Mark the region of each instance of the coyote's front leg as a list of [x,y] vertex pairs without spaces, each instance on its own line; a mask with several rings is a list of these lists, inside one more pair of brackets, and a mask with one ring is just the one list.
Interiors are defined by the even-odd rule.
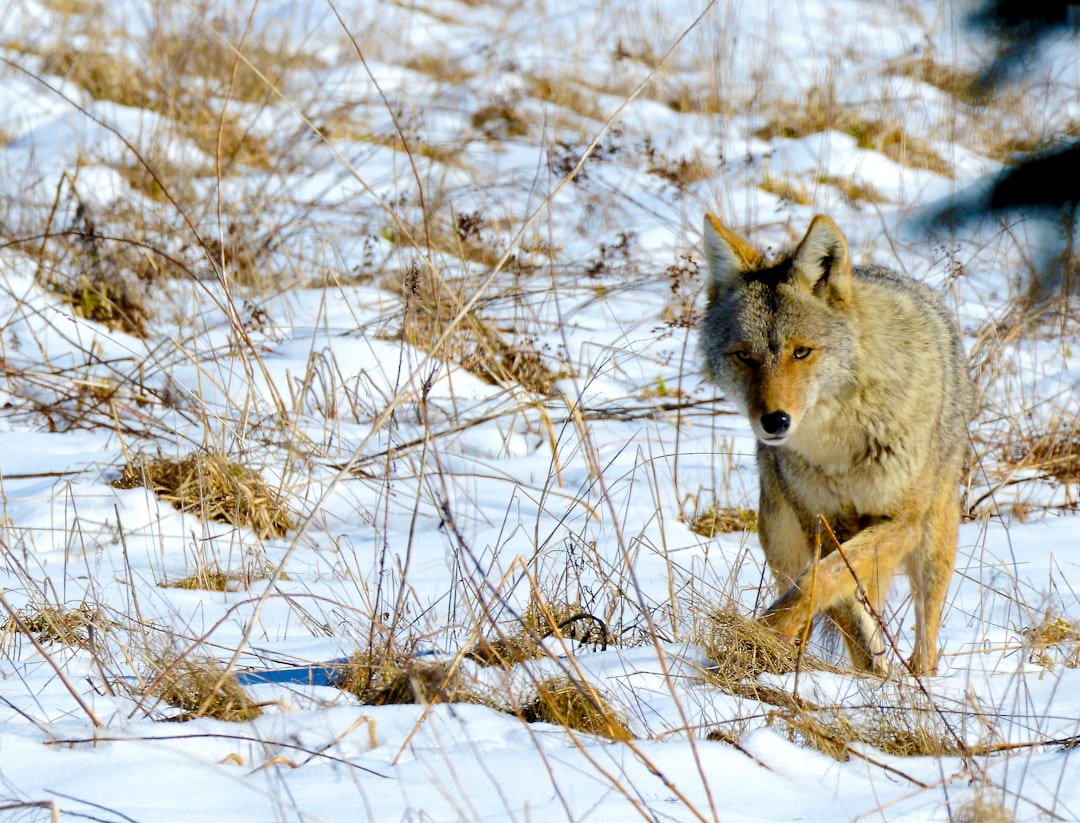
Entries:
[[799,640],[813,616],[823,610],[840,616],[838,623],[852,652],[853,661],[861,668],[884,672],[887,668],[882,656],[882,644],[875,627],[869,624],[870,615],[862,601],[880,609],[893,574],[919,542],[915,524],[902,521],[887,521],[870,527],[857,534],[812,567],[803,571],[792,586],[771,605],[760,620],[789,643]]

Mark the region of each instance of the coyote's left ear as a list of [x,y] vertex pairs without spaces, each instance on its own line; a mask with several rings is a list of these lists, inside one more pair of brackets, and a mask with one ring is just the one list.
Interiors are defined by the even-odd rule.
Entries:
[[850,303],[852,282],[850,261],[846,242],[840,230],[831,219],[823,215],[816,215],[812,221],[804,237],[791,258],[793,267],[800,282],[816,295],[821,296],[831,302]]
[[715,215],[709,213],[704,216],[703,245],[710,276],[707,292],[708,301],[713,302],[721,300],[733,292],[743,284],[743,275],[759,266],[761,262],[761,254],[744,240],[726,228]]

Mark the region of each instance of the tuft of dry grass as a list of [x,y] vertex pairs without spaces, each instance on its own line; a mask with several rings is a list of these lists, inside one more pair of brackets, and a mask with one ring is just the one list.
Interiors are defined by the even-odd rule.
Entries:
[[79,196],[70,178],[64,178],[57,190],[57,206],[66,183],[75,208],[69,225],[58,231],[54,229],[45,231],[47,241],[36,247],[38,282],[68,305],[74,315],[105,325],[109,329],[145,338],[153,313],[145,302],[137,282],[144,279],[148,255],[134,244],[120,241],[98,228],[97,217]]
[[685,519],[689,529],[696,534],[709,538],[722,534],[742,531],[747,532],[755,532],[757,528],[757,511],[740,507],[728,507],[714,506],[703,511],[696,511]]
[[[889,754],[900,756],[938,756],[963,754],[964,744],[923,694],[904,683],[892,686],[889,694],[881,695],[882,683],[875,678],[866,678],[867,699],[860,705],[817,705],[792,692],[758,682],[760,674],[787,674],[796,669],[838,671],[822,660],[779,639],[759,622],[745,617],[732,605],[714,614],[712,629],[704,644],[713,665],[707,673],[707,680],[727,693],[775,707],[767,716],[769,724],[782,727],[793,742],[822,752],[838,760],[847,760],[855,744],[869,746]],[[725,732],[716,732],[716,739],[728,739]]]
[[495,638],[480,637],[466,656],[485,666],[493,665],[508,669],[517,664],[544,656],[543,640],[557,634],[564,634],[571,639],[585,643],[593,642],[605,649],[609,639],[607,628],[603,621],[593,615],[578,611],[575,607],[565,603],[548,604],[533,599],[521,619],[519,630],[509,634],[498,631]]
[[17,619],[11,616],[2,628],[4,633],[30,632],[41,644],[54,643],[77,648],[89,648],[94,644],[95,632],[107,629],[110,624],[100,611],[85,603],[73,607],[46,604],[20,610]]
[[542,681],[537,686],[537,697],[519,709],[520,716],[528,722],[545,722],[604,737],[614,741],[625,741],[633,738],[630,729],[598,691],[590,684],[565,677],[557,677]]
[[[713,663],[708,673],[709,681],[732,693],[745,693],[745,685],[764,673],[782,674],[793,671],[800,662],[798,649],[780,638],[761,623],[743,615],[735,605],[729,604],[710,616],[710,627],[704,642],[706,653]],[[811,655],[803,653],[801,664],[805,669],[826,668],[826,664]]]
[[296,518],[279,494],[255,470],[235,462],[218,452],[205,450],[192,453],[180,459],[139,455],[132,457],[112,484],[116,488],[145,487],[183,511],[196,514],[205,519],[250,528],[262,539],[283,536],[296,525]]
[[1059,650],[1064,653],[1064,665],[1068,668],[1080,668],[1080,624],[1071,621],[1049,610],[1040,622],[1032,626],[1020,629],[1019,634],[1029,661],[1051,671],[1055,668],[1060,656],[1053,653]]
[[769,140],[777,138],[797,139],[815,133],[831,130],[843,132],[855,138],[858,147],[878,151],[901,165],[931,171],[951,178],[952,166],[924,141],[909,135],[898,122],[868,117],[860,112],[844,106],[837,101],[831,89],[815,87],[800,104],[787,104],[772,118],[753,133],[758,139]]
[[[257,581],[270,579],[273,573],[272,569],[266,568],[236,572],[223,571],[215,566],[200,565],[194,572],[182,578],[161,582],[157,585],[162,588],[171,588],[187,590],[200,590],[222,592],[246,591]],[[287,580],[287,575],[281,574],[280,579]]]
[[182,722],[199,717],[209,717],[230,722],[245,722],[258,717],[262,713],[259,705],[251,700],[232,673],[222,678],[224,670],[220,663],[209,658],[199,659],[181,657],[170,660],[160,660],[154,665],[155,675],[151,682],[151,693],[171,706],[182,710],[181,715],[169,719]]
[[760,189],[773,195],[786,202],[798,205],[809,205],[811,201],[810,195],[805,186],[792,182],[788,177],[775,177],[767,173],[758,185]]
[[400,287],[405,304],[402,333],[406,342],[442,358],[459,363],[467,370],[486,381],[496,384],[515,383],[530,391],[540,394],[550,394],[558,375],[550,370],[539,353],[529,347],[512,345],[504,340],[502,334],[471,308],[453,328],[441,351],[431,351],[462,310],[466,301],[463,295],[464,284],[450,282],[430,266],[424,266],[415,261],[403,271]]
[[90,321],[100,323],[110,329],[122,331],[141,337],[146,336],[145,323],[150,315],[141,298],[140,294],[123,279],[106,277],[99,273],[95,275],[79,274],[73,283],[65,286],[55,281],[51,285],[53,291],[61,296],[70,306],[74,314]]
[[987,98],[978,81],[979,72],[939,62],[931,51],[927,51],[917,58],[893,62],[886,70],[888,74],[907,77],[933,86],[964,104],[975,105],[987,102]]
[[354,695],[363,703],[370,705],[451,703],[460,702],[492,706],[492,701],[467,683],[457,666],[440,661],[422,660],[412,656],[387,653],[376,655],[358,652],[342,668],[337,682],[340,688]]
[[950,816],[950,823],[1014,823],[1016,817],[999,803],[980,797],[965,804]]
[[814,706],[803,703],[795,707],[787,706],[771,715],[770,720],[785,727],[792,742],[817,750],[839,761],[847,761],[855,745],[868,746],[889,755],[905,757],[929,757],[959,756],[966,753],[965,747],[932,707],[919,704],[915,695],[896,694],[887,699],[874,700],[863,706],[849,708],[841,705]]
[[1071,484],[1080,482],[1080,415],[1070,419],[1060,416],[1056,417],[1038,436],[1032,439],[1023,453],[1015,455],[1026,468],[1033,469],[1063,484]]
[[870,183],[860,182],[847,178],[827,175],[822,177],[820,182],[838,189],[853,206],[861,202],[870,203],[880,203],[887,202],[883,194]]

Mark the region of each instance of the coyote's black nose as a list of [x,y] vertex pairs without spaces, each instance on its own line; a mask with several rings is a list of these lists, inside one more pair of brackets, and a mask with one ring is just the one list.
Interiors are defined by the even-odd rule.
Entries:
[[760,423],[763,429],[768,435],[780,435],[785,433],[789,428],[791,423],[791,419],[789,414],[783,411],[775,411],[762,415]]

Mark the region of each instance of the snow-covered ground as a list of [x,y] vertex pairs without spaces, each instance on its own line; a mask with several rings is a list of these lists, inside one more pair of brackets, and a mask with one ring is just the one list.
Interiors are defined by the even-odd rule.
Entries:
[[[1015,299],[1055,233],[1048,223],[986,221],[959,235],[927,235],[913,216],[1002,168],[1005,142],[1061,132],[1080,121],[1080,66],[1076,41],[1049,42],[1027,78],[981,107],[930,83],[937,69],[976,70],[992,53],[952,3],[825,0],[745,3],[507,0],[199,2],[8,2],[0,6],[0,198],[0,462],[3,658],[0,662],[0,811],[21,820],[268,821],[948,820],[980,797],[1024,821],[1080,818],[1080,678],[1076,487],[1024,455],[1045,433],[1076,431],[1080,378],[1075,321],[1019,313]],[[879,682],[843,670],[760,676],[761,685],[869,717],[925,716],[955,753],[904,757],[855,742],[842,762],[807,746],[782,718],[792,708],[735,694],[707,678],[711,614],[732,600],[749,616],[762,597],[763,562],[753,532],[700,536],[687,523],[710,507],[757,507],[750,429],[701,378],[694,321],[703,304],[698,227],[709,210],[766,249],[788,246],[820,211],[842,226],[856,259],[897,267],[942,289],[958,315],[983,393],[972,436],[979,455],[943,627],[940,676]],[[177,457],[212,449],[262,473],[296,515],[286,535],[268,537],[182,512],[144,488],[113,485],[132,455]],[[331,686],[262,681],[251,673],[332,661],[389,647],[452,664],[493,704],[369,705]],[[256,720],[163,722],[178,713],[146,691],[155,661],[182,653],[233,667],[264,712]],[[607,647],[548,639],[546,657],[504,670],[461,657],[482,635],[511,634],[533,603],[565,604],[603,619],[612,634]],[[566,673],[599,689],[635,736],[622,743],[514,716],[544,677]],[[551,391],[477,373],[492,335],[552,382]],[[142,323],[89,319],[93,293],[74,286],[123,281]],[[901,583],[888,616],[902,655],[911,650],[913,614]],[[210,569],[241,577],[225,593],[165,585]],[[69,633],[20,632],[13,615],[70,620]],[[1061,630],[1046,649],[1032,641],[1038,625]]]

